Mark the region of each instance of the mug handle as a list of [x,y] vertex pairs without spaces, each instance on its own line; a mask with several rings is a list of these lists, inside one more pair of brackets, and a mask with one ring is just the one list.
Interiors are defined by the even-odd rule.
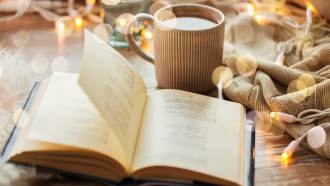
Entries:
[[136,21],[147,21],[154,29],[154,18],[153,16],[148,14],[140,13],[135,16],[135,19],[132,19],[128,24],[126,28],[126,32],[127,34],[125,35],[127,43],[129,44],[130,48],[134,51],[142,58],[154,64],[154,57],[147,54],[138,46],[133,36],[131,28],[135,22]]

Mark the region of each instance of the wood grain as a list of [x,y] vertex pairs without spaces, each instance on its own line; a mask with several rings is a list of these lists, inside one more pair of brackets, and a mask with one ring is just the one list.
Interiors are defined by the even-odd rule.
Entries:
[[[318,155],[312,151],[300,145],[292,157],[287,162],[283,162],[280,158],[280,156],[285,147],[294,139],[283,131],[274,126],[267,131],[257,131],[256,136],[255,167],[255,185],[298,185],[302,186],[319,185],[330,185],[330,161]],[[83,28],[74,30],[73,33],[66,37],[59,37],[54,29],[54,24],[46,21],[37,14],[28,14],[11,22],[5,23],[0,23],[0,44],[15,49],[13,41],[16,32],[22,29],[28,31],[30,38],[28,45],[22,49],[28,62],[38,53],[42,53],[46,55],[51,63],[53,59],[59,56],[63,56],[68,59],[70,65],[68,72],[75,73],[79,73],[81,66],[83,47]],[[152,63],[147,62],[139,57],[133,52],[128,50],[118,50],[137,70],[143,78],[149,92],[159,89],[155,76],[155,68]],[[65,177],[65,179],[35,183],[35,185],[56,185],[60,183],[70,185],[78,185],[75,183],[91,183],[91,185],[97,185],[88,181],[70,177]],[[143,43],[143,49],[149,54],[153,53],[153,46],[152,42]],[[45,73],[38,75],[39,81],[51,75],[52,71],[49,65]],[[85,20],[84,27],[92,32],[96,25]],[[214,97],[218,97],[218,89],[205,94]]]

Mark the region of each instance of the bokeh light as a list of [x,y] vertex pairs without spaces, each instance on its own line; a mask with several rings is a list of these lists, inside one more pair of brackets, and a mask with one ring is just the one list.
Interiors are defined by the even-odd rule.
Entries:
[[[168,2],[164,1],[156,1],[158,2],[154,2],[151,6],[149,10],[150,15],[154,16],[155,13],[160,9],[167,6],[171,6],[170,5]],[[166,10],[172,11],[172,9],[170,7]]]
[[69,68],[69,64],[68,60],[64,57],[62,56],[58,56],[60,57],[55,58],[52,63],[52,68],[53,72],[67,72]]
[[248,4],[247,6],[247,10],[250,11],[254,11],[255,9],[254,5],[252,4]]
[[308,88],[306,89],[306,93],[307,95],[305,96],[309,96],[315,92],[316,87],[316,83],[315,79],[312,75],[305,73],[307,74],[304,74],[298,78],[299,81],[303,83],[304,83],[305,86],[303,87],[297,87],[299,92],[301,90],[303,90],[298,88],[304,88],[304,87]]
[[324,143],[326,139],[326,134],[325,130],[321,127],[320,126],[316,126],[310,130],[309,131],[307,135],[307,141],[310,147],[314,148],[318,148],[322,146]]
[[66,17],[62,17],[56,21],[55,27],[56,31],[58,34],[58,35],[62,36],[66,36],[72,33],[72,32],[74,28],[74,23],[71,17],[65,16]]
[[233,75],[230,69],[224,66],[219,66],[213,71],[212,76],[212,80],[215,86],[225,88],[229,87],[233,80]]
[[17,32],[16,33],[14,37],[14,43],[17,48],[22,48],[24,47],[29,43],[30,37],[29,33],[25,30],[20,30]]
[[21,109],[17,109],[13,114],[11,119],[13,124],[17,124],[19,120],[20,117],[25,117],[23,124],[21,124],[21,127],[23,127],[27,126],[28,123],[30,118],[29,119],[29,115],[25,110]]
[[262,129],[264,123],[264,119],[262,115],[257,111],[249,111],[251,112],[247,113],[246,118],[248,120],[253,121],[254,126],[255,130],[261,130],[261,127]]
[[259,13],[258,15],[255,15],[255,20],[256,18],[257,22],[261,22],[262,21],[262,17]]
[[34,72],[39,74],[45,72],[47,70],[49,63],[47,56],[41,53],[36,54],[32,59],[31,64],[32,69]]
[[106,5],[116,5],[122,0],[102,0],[102,2]]
[[288,85],[288,89],[287,90],[288,96],[291,101],[295,103],[299,103],[304,100],[307,96],[307,91],[306,86],[303,82],[298,79],[293,81]]
[[231,28],[231,32],[236,41],[240,43],[246,43],[252,40],[254,33],[253,26],[252,28],[251,24],[245,21],[239,21],[234,24],[233,24]]
[[93,34],[94,32],[94,38],[97,42],[102,43],[103,41],[107,43],[110,42],[111,38],[113,34],[113,30],[111,26],[108,24],[106,24],[102,23],[95,27]]
[[263,124],[261,128],[259,129],[263,131],[268,131],[273,125],[273,119],[269,116],[269,112],[265,111],[261,111],[260,114],[262,115],[263,119]]
[[81,16],[79,16],[75,18],[75,24],[78,28],[79,27],[83,24],[83,20]]
[[153,33],[151,31],[147,30],[143,30],[141,34],[145,39],[151,39],[153,37]]
[[13,124],[17,124],[18,121],[20,116],[22,115],[20,114],[24,111],[21,109],[17,109],[13,114],[11,119]]
[[175,15],[175,14],[170,11],[166,9],[167,10],[164,10],[160,12],[159,12],[157,16],[158,20],[160,20],[163,25],[167,27],[168,28],[164,28],[165,30],[168,29],[168,30],[172,29],[176,27],[178,21]]
[[137,21],[135,17],[132,14],[126,13],[121,15],[116,19],[116,27],[117,31],[123,34],[130,34],[130,32],[125,30],[127,29],[126,28],[131,21],[133,21],[133,24],[131,28],[130,27],[130,31],[133,31],[133,27],[136,27],[137,23]]
[[248,77],[252,75],[256,72],[257,68],[257,62],[255,58],[251,55],[247,53],[243,53],[245,54],[242,54],[237,58],[236,65],[237,70],[241,75],[246,76]]

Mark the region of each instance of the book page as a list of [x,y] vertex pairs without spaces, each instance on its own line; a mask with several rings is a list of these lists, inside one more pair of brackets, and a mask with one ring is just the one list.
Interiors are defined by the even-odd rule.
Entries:
[[28,139],[57,144],[82,148],[98,152],[112,157],[123,165],[128,170],[128,162],[124,148],[111,127],[105,120],[78,83],[79,74],[60,73],[56,72],[50,78],[48,85],[36,111],[35,114],[30,116],[31,127],[28,132]]
[[237,183],[241,181],[239,177],[242,172],[240,163],[244,163],[239,159],[242,159],[240,151],[242,140],[241,133],[245,126],[245,117],[242,122],[242,116],[245,116],[245,108],[240,104],[178,90],[160,90],[148,94],[143,117],[132,169],[133,172],[143,168],[155,166],[168,166],[191,170],[220,178]]
[[82,67],[79,80],[79,83],[113,129],[118,136],[124,147],[127,153],[129,163],[132,160],[143,111],[147,92],[145,85],[141,77],[131,64],[113,48],[93,34],[86,30],[85,31],[85,41],[83,61]]

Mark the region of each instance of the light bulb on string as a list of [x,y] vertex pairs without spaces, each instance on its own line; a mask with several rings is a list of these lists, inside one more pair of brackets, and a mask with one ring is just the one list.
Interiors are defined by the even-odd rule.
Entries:
[[255,9],[254,5],[250,4],[247,5],[247,10],[249,11],[253,11]]
[[57,20],[55,24],[55,29],[58,35],[62,36],[66,36],[70,34],[73,30],[74,26],[74,22],[72,18],[68,16],[64,16],[66,17],[62,17]]
[[126,21],[124,19],[120,19],[119,23],[121,26],[125,26],[126,25]]
[[59,23],[57,26],[57,27],[60,31],[64,30],[65,26],[63,23]]
[[83,20],[81,16],[77,16],[74,20],[76,26],[79,27],[83,24]]
[[142,34],[142,36],[146,39],[151,39],[153,36],[152,32],[148,30],[143,30],[141,34]]
[[248,15],[253,15],[254,14],[255,6],[252,4],[248,4],[247,7],[247,11]]

